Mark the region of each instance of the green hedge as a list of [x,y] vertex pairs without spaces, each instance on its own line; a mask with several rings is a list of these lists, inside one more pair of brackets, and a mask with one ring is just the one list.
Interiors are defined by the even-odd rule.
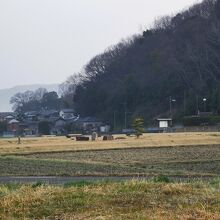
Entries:
[[184,127],[185,126],[192,126],[209,125],[217,125],[215,124],[220,123],[220,116],[194,116],[192,117],[185,117],[183,120]]

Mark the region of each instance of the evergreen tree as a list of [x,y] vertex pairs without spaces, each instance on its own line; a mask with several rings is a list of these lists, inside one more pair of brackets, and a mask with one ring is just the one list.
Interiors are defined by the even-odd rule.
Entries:
[[138,139],[142,134],[143,136],[144,128],[144,122],[143,118],[135,118],[133,121],[132,126],[135,131],[135,134]]

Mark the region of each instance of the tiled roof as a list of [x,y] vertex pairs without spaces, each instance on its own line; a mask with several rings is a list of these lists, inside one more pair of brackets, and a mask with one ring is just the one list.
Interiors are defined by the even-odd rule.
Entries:
[[72,109],[62,109],[61,111],[65,113],[73,113],[76,112]]
[[14,116],[16,114],[13,112],[0,112],[0,117]]
[[101,122],[101,121],[94,117],[86,117],[84,118],[80,118],[76,121],[79,122]]
[[11,119],[13,120],[9,121],[9,124],[18,123],[19,123],[19,121],[15,119]]

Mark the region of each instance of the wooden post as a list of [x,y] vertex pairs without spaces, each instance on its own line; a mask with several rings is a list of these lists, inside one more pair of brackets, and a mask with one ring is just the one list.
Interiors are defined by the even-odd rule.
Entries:
[[18,138],[18,144],[21,144],[21,139],[19,135]]

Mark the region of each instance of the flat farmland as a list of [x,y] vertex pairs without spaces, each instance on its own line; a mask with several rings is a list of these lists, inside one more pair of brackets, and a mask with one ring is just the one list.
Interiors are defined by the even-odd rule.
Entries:
[[0,139],[0,155],[20,154],[24,154],[46,152],[53,152],[74,151],[97,150],[121,149],[134,148],[154,147],[175,146],[179,146],[212,145],[220,144],[220,133],[175,133],[169,134],[146,134],[138,139],[134,137],[127,137],[124,135],[115,135],[116,139],[118,137],[125,139],[116,140],[112,141],[102,141],[101,137],[97,141],[91,142],[77,142],[71,139],[64,137],[50,137],[28,138],[22,138],[20,146],[17,143],[17,139]]
[[94,142],[79,142],[63,137],[53,137],[31,138],[22,139],[22,144],[18,145],[15,139],[2,139],[0,143],[0,172],[1,176],[11,175],[20,176],[24,175],[35,176],[135,176],[139,175],[148,176],[152,176],[162,174],[170,176],[196,177],[203,176],[215,177],[220,175],[220,134],[216,133],[181,133],[177,134],[147,134],[139,139],[132,137],[119,136],[126,139],[122,139],[111,141],[103,141],[100,139]]

